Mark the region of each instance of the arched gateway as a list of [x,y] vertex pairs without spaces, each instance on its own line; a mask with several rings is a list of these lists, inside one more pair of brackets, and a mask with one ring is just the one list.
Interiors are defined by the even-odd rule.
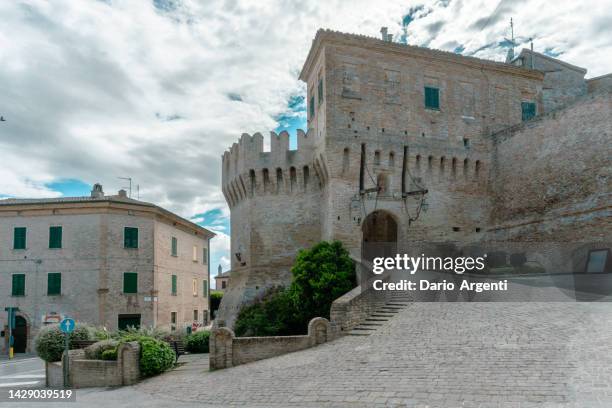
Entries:
[[376,210],[369,214],[363,222],[362,227],[363,238],[362,243],[362,258],[369,261],[376,257],[388,257],[395,256],[397,249],[397,240],[398,230],[397,223],[394,218],[389,212],[382,210]]

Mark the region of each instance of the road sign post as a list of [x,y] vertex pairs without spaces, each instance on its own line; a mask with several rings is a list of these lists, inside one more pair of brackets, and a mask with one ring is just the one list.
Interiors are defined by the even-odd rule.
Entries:
[[8,344],[9,348],[8,351],[9,359],[13,359],[14,355],[14,341],[13,330],[15,327],[15,317],[16,313],[20,309],[17,307],[8,307],[4,310],[8,312]]
[[65,338],[65,345],[63,364],[63,372],[64,388],[69,388],[70,383],[69,380],[69,339],[70,333],[74,330],[75,324],[75,320],[68,318],[66,318],[61,321],[60,326],[61,331],[64,332]]

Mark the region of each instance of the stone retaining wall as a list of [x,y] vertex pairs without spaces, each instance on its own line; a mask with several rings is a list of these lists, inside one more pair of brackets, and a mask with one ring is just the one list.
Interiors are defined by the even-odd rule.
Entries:
[[331,326],[327,319],[318,317],[310,321],[307,335],[289,336],[249,337],[236,337],[232,330],[224,327],[213,329],[210,339],[210,369],[226,368],[251,362],[312,347],[329,341],[332,337]]
[[[117,360],[113,361],[93,360],[85,359],[84,349],[72,350],[69,351],[69,380],[71,388],[99,387],[104,387],[128,385],[136,383],[140,379],[139,360],[140,347],[138,342],[130,342],[119,345]],[[64,357],[61,362],[46,363],[46,386],[54,388],[59,388],[63,387],[63,369]]]

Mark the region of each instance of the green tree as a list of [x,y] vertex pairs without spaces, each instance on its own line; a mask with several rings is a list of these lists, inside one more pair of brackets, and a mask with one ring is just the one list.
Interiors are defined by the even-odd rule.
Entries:
[[288,291],[295,308],[299,310],[299,320],[302,326],[307,325],[309,320],[315,317],[324,317],[329,319],[331,305],[333,301],[353,288],[356,280],[354,264],[348,252],[339,241],[328,242],[322,241],[313,247],[299,252],[292,270],[293,279]]

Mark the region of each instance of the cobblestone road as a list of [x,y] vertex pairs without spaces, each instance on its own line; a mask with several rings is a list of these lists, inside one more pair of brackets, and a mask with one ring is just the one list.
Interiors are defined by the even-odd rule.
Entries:
[[136,386],[142,392],[157,394],[161,397],[218,406],[305,407],[413,406],[422,407],[612,407],[612,303],[415,303],[394,318],[383,328],[370,337],[346,337],[317,348],[207,374],[175,377],[171,383],[159,377]]
[[77,406],[149,407],[229,407],[233,406],[266,407],[453,407],[571,407],[612,407],[612,303],[414,303],[397,315],[376,333],[367,337],[345,337],[316,348],[211,373],[196,365],[145,381],[135,386],[112,390],[79,390]]

